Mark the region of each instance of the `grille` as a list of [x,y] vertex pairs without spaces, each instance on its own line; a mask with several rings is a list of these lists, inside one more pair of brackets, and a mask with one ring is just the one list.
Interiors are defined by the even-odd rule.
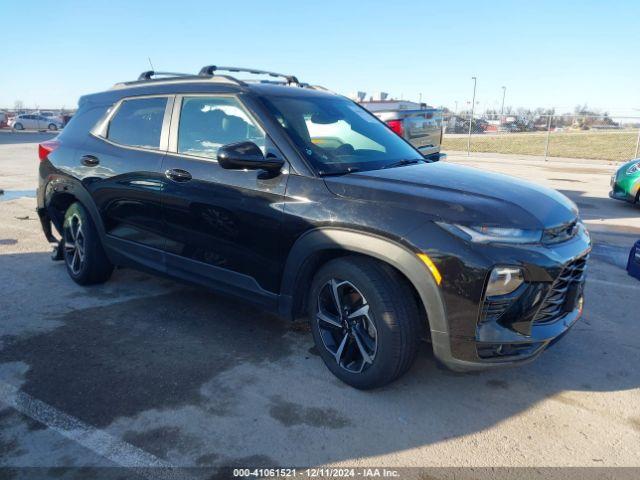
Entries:
[[551,323],[558,319],[565,311],[565,305],[567,301],[568,292],[572,286],[584,282],[586,266],[588,255],[574,260],[566,265],[558,277],[553,283],[547,295],[535,317],[533,323],[538,325]]

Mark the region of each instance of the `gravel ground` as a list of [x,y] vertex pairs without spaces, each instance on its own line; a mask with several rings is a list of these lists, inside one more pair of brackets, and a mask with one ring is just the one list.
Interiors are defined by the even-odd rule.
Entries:
[[330,374],[315,351],[307,325],[286,323],[251,307],[204,290],[130,270],[118,270],[107,284],[83,289],[68,279],[63,265],[52,261],[34,211],[38,137],[1,133],[0,146],[0,232],[0,466],[0,472],[21,478],[21,467],[41,467],[40,478],[71,473],[89,478],[102,466],[155,467],[149,478],[160,478],[169,466],[304,466],[403,467],[640,466],[640,321],[640,284],[622,269],[631,243],[640,236],[640,209],[606,198],[612,165],[589,162],[588,167],[567,163],[512,160],[498,156],[450,157],[449,161],[507,173],[558,188],[577,202],[592,232],[595,244],[587,283],[585,313],[572,332],[530,366],[460,375],[437,367],[426,343],[412,369],[396,383],[377,391],[361,392],[343,385]]

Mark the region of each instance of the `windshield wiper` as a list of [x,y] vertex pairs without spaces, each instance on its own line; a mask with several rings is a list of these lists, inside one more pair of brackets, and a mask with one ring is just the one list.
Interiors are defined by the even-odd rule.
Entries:
[[353,167],[350,167],[346,169],[341,171],[321,171],[318,173],[322,176],[340,176],[357,172],[361,169]]
[[403,159],[386,165],[382,168],[384,169],[397,167],[402,166],[415,164],[423,162],[423,160],[417,159]]

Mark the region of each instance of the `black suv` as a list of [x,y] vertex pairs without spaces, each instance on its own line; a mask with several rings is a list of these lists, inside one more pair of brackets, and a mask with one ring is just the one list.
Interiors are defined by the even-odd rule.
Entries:
[[[346,98],[298,81],[296,77],[255,70],[207,66],[198,75],[143,73],[137,81],[118,84],[108,91],[81,97],[77,113],[58,138],[40,145],[38,210],[47,239],[55,243],[54,256],[65,261],[69,276],[82,286],[106,281],[117,264],[157,272],[251,301],[288,319],[308,315],[315,343],[327,367],[344,382],[363,389],[385,385],[409,369],[422,338],[431,342],[436,359],[457,370],[521,363],[534,358],[575,323],[582,311],[585,265],[592,244],[575,205],[558,192],[515,179],[447,163],[431,162],[369,112]],[[256,81],[240,80],[222,71],[263,75]],[[52,234],[51,223],[62,236],[60,241]]]

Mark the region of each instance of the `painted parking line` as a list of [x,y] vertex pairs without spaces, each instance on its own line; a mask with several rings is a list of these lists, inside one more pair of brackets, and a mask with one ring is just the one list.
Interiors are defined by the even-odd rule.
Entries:
[[119,466],[133,469],[138,475],[151,479],[176,480],[185,478],[185,472],[178,469],[167,462],[149,453],[121,440],[102,430],[94,428],[75,418],[21,391],[16,387],[7,383],[0,381],[0,402],[39,422],[54,431],[87,449],[109,460]]

